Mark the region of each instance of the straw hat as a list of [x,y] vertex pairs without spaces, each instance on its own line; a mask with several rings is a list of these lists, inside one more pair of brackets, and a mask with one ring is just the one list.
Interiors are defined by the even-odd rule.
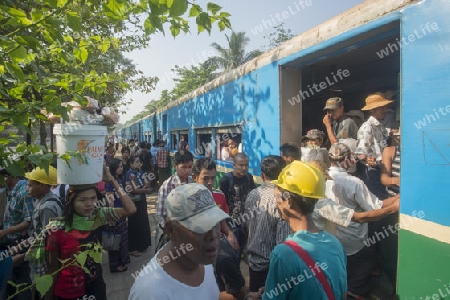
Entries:
[[360,110],[370,110],[374,109],[378,107],[382,107],[387,105],[393,102],[393,101],[388,99],[381,93],[376,93],[368,96],[365,100],[366,105]]

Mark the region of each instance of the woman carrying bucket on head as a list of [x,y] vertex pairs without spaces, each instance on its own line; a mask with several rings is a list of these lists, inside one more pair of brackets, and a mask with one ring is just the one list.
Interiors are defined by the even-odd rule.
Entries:
[[48,262],[48,269],[47,274],[54,274],[53,284],[47,294],[47,298],[54,294],[54,299],[75,299],[85,296],[89,298],[93,296],[95,300],[106,299],[106,286],[102,275],[101,260],[101,246],[95,231],[101,226],[106,224],[113,225],[120,219],[136,213],[136,207],[117,181],[104,166],[104,171],[108,180],[112,183],[119,196],[123,206],[119,208],[106,207],[98,208],[97,203],[101,197],[94,184],[73,185],[69,187],[65,209],[62,217],[50,222],[46,229],[39,235],[27,254],[27,259],[36,261],[41,266],[41,270],[46,270],[45,266]]

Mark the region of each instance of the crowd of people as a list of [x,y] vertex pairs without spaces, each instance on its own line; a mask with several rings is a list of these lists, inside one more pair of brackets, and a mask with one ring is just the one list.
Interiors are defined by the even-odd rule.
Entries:
[[[38,167],[26,173],[24,178],[12,175],[5,169],[0,169],[7,191],[7,200],[5,204],[0,233],[0,298],[23,299],[77,299],[85,296],[89,299],[106,299],[106,289],[102,274],[101,261],[101,246],[106,235],[119,237],[114,248],[108,249],[109,269],[112,273],[126,271],[131,256],[140,256],[151,244],[151,234],[147,211],[146,195],[157,190],[158,176],[163,182],[169,175],[168,152],[163,141],[159,141],[153,145],[157,150],[153,159],[146,143],[142,142],[135,148],[133,142],[121,148],[122,159],[115,158],[116,148],[108,139],[105,146],[103,182],[79,185],[57,184],[57,170],[51,165],[48,170]],[[54,277],[47,294],[41,294],[36,287],[35,276],[47,275]],[[13,284],[7,284],[9,279]]]
[[[310,129],[304,137],[303,144],[285,143],[280,148],[280,156],[272,155],[263,158],[260,164],[262,183],[258,188],[248,171],[249,159],[243,152],[235,151],[236,143],[230,139],[228,149],[222,149],[221,159],[233,159],[233,171],[225,174],[218,184],[220,191],[213,190],[216,174],[214,159],[207,157],[194,161],[191,153],[182,149],[175,153],[174,162],[176,174],[163,183],[159,191],[157,213],[161,219],[160,227],[163,231],[154,260],[149,265],[163,259],[174,249],[183,245],[177,230],[195,232],[201,239],[192,247],[204,250],[203,256],[188,255],[178,263],[171,260],[162,266],[160,273],[148,273],[144,267],[133,287],[129,299],[168,299],[198,297],[204,299],[202,295],[214,295],[213,299],[342,299],[364,299],[370,295],[370,277],[386,271],[395,286],[396,271],[397,241],[394,233],[372,246],[366,240],[381,230],[398,223],[400,147],[399,128],[389,121],[390,137],[384,125],[391,101],[383,92],[369,95],[362,110],[370,113],[365,123],[362,111],[353,111],[351,116],[345,115],[343,99],[338,97],[329,99],[324,108],[326,133],[316,129]],[[210,252],[217,252],[214,269],[219,292],[214,293],[205,283],[209,282],[210,271],[204,266]],[[210,192],[208,200],[200,200],[193,182],[205,185]],[[248,263],[250,281],[247,287],[240,268],[240,260],[245,257]],[[192,211],[184,206],[191,202],[209,203],[209,209]],[[228,216],[212,212],[212,199]],[[206,221],[207,213],[216,222]],[[209,230],[201,226],[210,223]],[[201,276],[193,282],[191,276]],[[203,247],[201,243],[207,243],[210,247]],[[323,143],[328,139],[328,147]],[[167,280],[168,275],[174,280]]]
[[[7,277],[17,284],[32,284],[36,275],[52,274],[54,280],[46,295],[40,295],[33,287],[17,294],[15,299],[75,299],[85,296],[106,299],[106,289],[97,255],[104,233],[120,236],[116,247],[108,251],[110,272],[125,272],[131,256],[140,256],[151,244],[151,234],[147,211],[146,194],[157,192],[157,212],[161,231],[154,257],[140,272],[130,292],[129,299],[344,299],[367,299],[371,290],[370,279],[381,272],[387,273],[395,286],[397,248],[396,234],[392,234],[372,246],[367,239],[378,232],[398,223],[399,199],[400,146],[399,127],[390,121],[389,134],[384,125],[391,100],[383,93],[368,95],[363,110],[371,114],[365,122],[363,115],[353,111],[352,116],[345,114],[343,99],[338,97],[327,99],[323,121],[326,131],[309,129],[300,146],[289,142],[280,146],[280,153],[263,157],[260,164],[262,182],[258,187],[249,171],[249,159],[231,139],[225,151],[233,162],[233,171],[224,174],[217,183],[216,162],[210,157],[195,158],[182,138],[173,158],[174,174],[170,176],[168,151],[164,141],[157,141],[151,148],[148,143],[131,140],[121,148],[122,159],[115,158],[116,146],[111,144],[106,147],[103,185],[57,186],[55,169],[51,166],[48,172],[38,167],[25,174],[26,181],[2,171],[8,191],[8,199],[0,235],[4,249],[0,263],[2,284]],[[0,289],[3,296],[16,294],[15,286],[3,284]],[[248,263],[249,283],[247,287],[241,268],[242,258]],[[31,236],[34,240],[24,246]]]

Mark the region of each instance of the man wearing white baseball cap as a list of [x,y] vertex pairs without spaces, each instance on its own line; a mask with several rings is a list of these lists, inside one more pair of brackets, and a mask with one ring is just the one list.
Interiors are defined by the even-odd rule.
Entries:
[[170,238],[170,240],[139,273],[129,295],[129,300],[176,299],[219,299],[219,290],[215,280],[213,268],[211,264],[215,261],[219,247],[220,227],[219,222],[229,216],[215,204],[215,202],[210,191],[203,185],[193,183],[179,186],[170,192],[165,203],[167,214],[165,218],[165,229]]

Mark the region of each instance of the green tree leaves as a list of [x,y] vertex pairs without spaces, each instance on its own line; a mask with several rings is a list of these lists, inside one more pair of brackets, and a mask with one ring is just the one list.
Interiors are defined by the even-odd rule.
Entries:
[[245,48],[249,40],[245,35],[245,32],[232,32],[231,36],[226,35],[228,43],[228,48],[223,47],[213,42],[212,46],[220,55],[213,57],[209,59],[210,62],[215,64],[222,68],[226,72],[235,68],[245,63],[262,54],[262,51],[258,50],[254,50],[247,53],[245,52]]
[[[7,0],[0,5],[0,105],[0,126],[22,129],[21,135],[1,135],[0,140],[0,167],[13,164],[15,170],[24,167],[14,160],[10,161],[9,157],[14,153],[13,147],[25,141],[23,134],[30,131],[30,127],[38,126],[47,120],[41,109],[67,119],[67,108],[61,107],[61,103],[76,100],[80,101],[87,95],[99,100],[102,105],[117,107],[124,95],[131,90],[149,92],[154,89],[157,79],[143,76],[142,72],[136,69],[132,61],[125,59],[123,53],[146,47],[151,35],[169,28],[173,37],[190,30],[189,18],[197,22],[197,31],[210,31],[214,23],[222,30],[229,27],[228,13],[223,13],[220,6],[208,3],[204,9],[200,6],[184,0],[104,0],[36,0],[32,2],[19,0]],[[24,156],[24,160],[32,160],[33,164],[47,164],[46,150],[32,148],[31,144],[19,154]],[[40,154],[44,159],[37,159]]]
[[45,274],[47,275],[39,276],[35,276],[36,289],[37,289],[41,296],[44,296],[48,290],[49,290],[53,283],[53,278],[51,275]]
[[75,32],[80,32],[82,29],[82,20],[78,13],[73,11],[68,11],[66,14],[67,21],[67,25]]
[[11,285],[16,288],[16,292],[7,299],[14,299],[14,297],[22,292],[35,286],[39,293],[42,298],[50,289],[53,284],[53,277],[66,267],[74,266],[83,269],[85,273],[89,274],[90,271],[85,265],[90,256],[94,262],[101,265],[102,259],[102,255],[103,249],[99,243],[94,244],[86,244],[80,245],[84,250],[74,255],[73,258],[64,259],[64,260],[59,259],[61,266],[58,270],[51,274],[46,274],[41,276],[37,275],[34,276],[34,280],[35,284],[31,285],[23,284],[17,285],[13,282],[7,282]]
[[170,15],[170,16],[174,17],[178,17],[182,15],[186,12],[188,8],[188,4],[186,0],[170,0],[170,6],[169,4],[169,0],[167,2],[167,7],[169,7]]
[[74,49],[73,52],[76,58],[82,63],[84,63],[87,59],[88,57],[87,42],[83,40],[81,40],[79,44],[79,47]]
[[176,83],[175,87],[170,91],[166,90],[162,90],[159,100],[151,101],[145,106],[145,110],[133,117],[126,125],[145,117],[155,112],[171,102],[177,99],[202,86],[213,79],[214,79],[216,71],[218,67],[213,63],[206,61],[197,66],[181,67],[176,65],[172,71],[176,74],[174,80]]
[[222,7],[214,3],[210,2],[208,2],[207,5],[207,10],[211,12],[214,15],[218,14],[216,13],[219,12],[222,8]]
[[284,23],[282,23],[274,27],[275,31],[263,36],[265,38],[269,40],[269,45],[266,47],[268,51],[269,50],[273,49],[279,45],[293,38],[295,36],[292,33],[291,29],[285,29],[284,27]]

